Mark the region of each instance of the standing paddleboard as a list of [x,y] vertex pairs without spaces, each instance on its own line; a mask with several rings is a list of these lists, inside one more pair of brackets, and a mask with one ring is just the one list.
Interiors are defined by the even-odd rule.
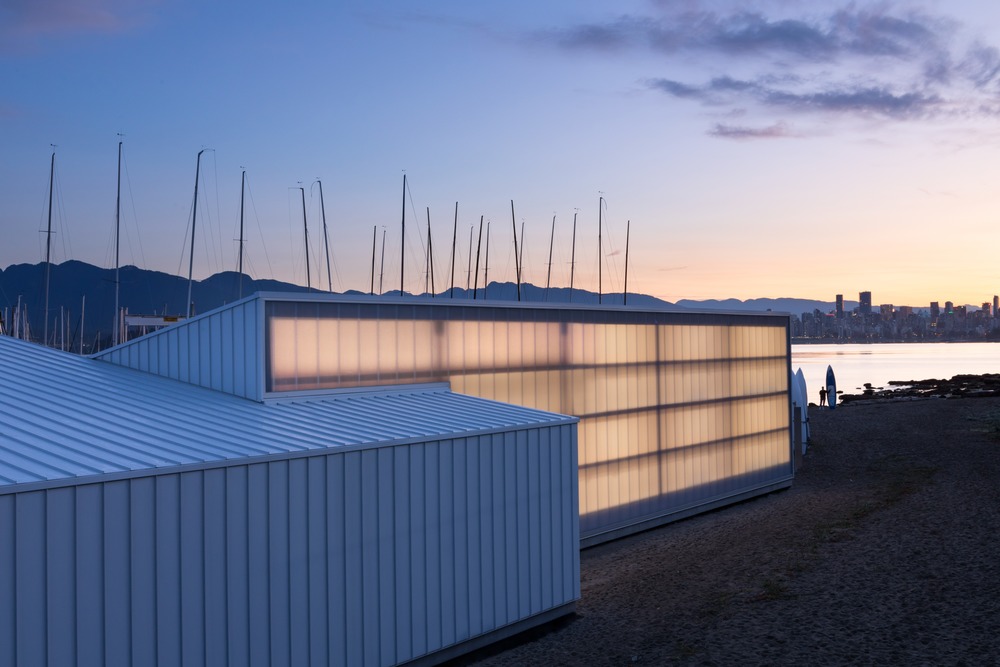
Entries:
[[797,392],[803,402],[801,404],[803,408],[802,413],[803,448],[804,454],[810,437],[809,430],[808,407],[808,394],[807,387],[802,369],[800,367],[793,376],[793,384],[798,390]]
[[830,409],[834,409],[836,406],[837,397],[836,390],[836,382],[834,372],[831,365],[827,367],[826,378],[827,400]]

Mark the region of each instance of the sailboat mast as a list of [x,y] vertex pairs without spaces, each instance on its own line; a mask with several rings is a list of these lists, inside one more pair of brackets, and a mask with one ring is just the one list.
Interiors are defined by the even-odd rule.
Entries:
[[520,275],[521,271],[520,266],[520,259],[518,249],[518,235],[516,226],[516,222],[514,210],[514,203],[511,199],[512,226],[514,238],[514,250],[516,274],[517,300],[520,301]]
[[599,253],[598,257],[599,271],[599,304],[602,304],[602,257],[603,253],[602,238],[602,221],[603,197],[599,197]]
[[371,278],[370,295],[374,294],[375,261],[376,251],[377,225],[373,225],[373,230],[372,260],[371,265]]
[[487,221],[487,223],[485,257],[484,268],[484,299],[488,298],[488,273],[489,257],[490,231],[491,221]]
[[570,284],[569,301],[572,302],[572,293],[574,285],[575,261],[575,248],[576,232],[577,216],[578,212],[574,212],[571,252],[571,269]]
[[548,295],[548,291],[550,287],[551,275],[552,260],[554,240],[554,231],[556,216],[555,214],[553,217],[550,236],[550,249],[548,261],[548,266],[546,286],[546,300]]
[[323,193],[322,183],[320,179],[316,179],[319,186],[321,213],[323,228],[325,253],[326,259],[328,278],[328,291],[332,293],[332,281],[330,257],[327,225],[325,215],[325,203]]
[[380,296],[383,292],[384,264],[385,247],[386,229],[387,228],[383,227],[383,233],[381,249],[380,269],[379,276],[379,285],[380,287],[379,292]]
[[238,263],[239,298],[242,298],[243,268],[244,246],[244,213],[245,191],[245,170],[243,170],[241,176],[240,222],[239,254]]
[[470,225],[470,235],[469,248],[468,263],[467,274],[466,291],[468,292],[470,287],[470,283],[472,272],[472,245],[473,241],[474,225]]
[[525,228],[525,223],[522,218],[522,223],[520,233],[520,245],[519,260],[522,272],[524,267],[523,260],[523,254],[525,243],[524,244]]
[[626,239],[625,262],[624,284],[623,299],[623,305],[627,305],[627,293],[628,267],[629,245],[630,221],[627,221]]
[[402,203],[401,241],[400,288],[400,296],[402,297],[404,293],[403,289],[404,283],[405,244],[405,219],[406,197],[406,188],[407,184],[406,175],[404,172],[403,184]]
[[43,344],[48,345],[48,319],[49,305],[50,283],[50,270],[52,223],[52,211],[54,180],[54,175],[55,145],[52,145],[53,149],[50,166],[50,173],[48,217],[48,223],[46,239],[46,261],[45,284],[45,304],[43,334]]
[[522,218],[521,234],[520,239],[520,246],[519,259],[520,269],[518,273],[518,282],[520,285],[521,275],[522,275],[524,266],[523,261],[524,244],[525,223]]
[[195,235],[197,214],[198,192],[198,187],[200,175],[200,159],[205,150],[203,149],[197,153],[196,168],[196,176],[194,190],[194,199],[192,220],[191,241],[191,246],[189,258],[189,285],[188,290],[186,315],[189,319],[192,314],[192,298],[193,276],[193,256],[195,244]]
[[113,332],[113,345],[117,345],[120,341],[120,329],[117,325],[120,305],[120,202],[121,180],[121,169],[122,147],[123,143],[120,139],[118,146],[117,182],[116,205],[116,224],[115,247],[115,319],[116,325]]
[[452,247],[450,293],[448,297],[454,299],[454,281],[455,265],[457,236],[457,226],[458,202],[456,202],[453,229],[453,242]]
[[474,280],[473,299],[477,299],[478,287],[478,275],[480,255],[482,240],[483,217],[482,214],[479,229],[479,233],[477,245],[475,273],[474,276]]
[[432,299],[435,294],[433,258],[432,239],[429,210],[429,207],[426,208],[427,218],[427,227],[428,269],[428,273],[430,281],[430,292]]
[[304,187],[300,187],[303,214],[304,234],[306,269],[307,285],[307,289],[311,291],[311,273],[309,259],[309,246],[307,222],[306,207],[304,193]]

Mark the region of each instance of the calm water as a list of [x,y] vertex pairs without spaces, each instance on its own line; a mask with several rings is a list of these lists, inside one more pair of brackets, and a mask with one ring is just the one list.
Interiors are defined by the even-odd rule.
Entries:
[[869,382],[875,387],[886,387],[889,380],[903,381],[936,378],[949,378],[958,374],[1000,373],[1000,343],[917,343],[907,344],[792,345],[792,371],[802,368],[806,381],[810,401],[818,403],[818,392],[821,384],[825,384],[826,367],[831,364],[836,376],[838,389],[848,393],[859,393],[864,383]]

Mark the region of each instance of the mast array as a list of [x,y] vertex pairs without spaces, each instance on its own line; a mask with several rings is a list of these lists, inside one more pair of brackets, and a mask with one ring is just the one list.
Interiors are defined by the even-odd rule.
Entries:
[[[118,149],[115,224],[115,324],[113,331],[113,346],[121,343],[120,311],[121,307],[120,284],[121,179],[122,173],[123,141],[119,138]],[[483,237],[483,223],[486,223],[485,259],[483,263],[484,299],[488,297],[489,271],[490,222],[481,215],[474,271],[472,259],[474,225],[470,226],[469,249],[466,288],[468,293],[472,276],[472,299],[478,299],[479,268]],[[53,144],[50,166],[46,239],[45,301],[43,339],[48,344],[49,323],[52,225],[54,194],[55,144]],[[193,261],[196,235],[201,156],[208,148],[197,152],[189,257],[186,317],[191,318],[193,311]],[[519,240],[514,205],[511,199],[511,220],[514,243],[517,300],[522,301],[521,287],[525,225],[523,221]],[[243,297],[246,169],[241,171],[240,230],[238,253],[239,299]],[[324,247],[327,266],[327,289],[332,293],[332,268],[322,180],[317,178],[316,183],[319,187],[321,219],[323,223]],[[405,294],[405,240],[407,177],[404,171],[402,188],[400,278],[400,295]],[[603,304],[603,211],[605,204],[602,193],[599,199],[598,224],[598,303]],[[425,292],[435,296],[432,235],[429,207],[427,207],[427,259]],[[449,297],[454,299],[457,250],[458,201],[455,201],[450,270]],[[308,224],[304,187],[299,187],[302,206],[307,288],[311,290]],[[554,213],[551,224],[546,280],[546,301],[552,286],[551,281],[556,217]],[[568,301],[572,302],[575,279],[575,264],[577,209],[573,217],[571,263]],[[630,219],[626,227],[626,236],[623,305],[627,305],[630,226]],[[376,224],[373,228],[370,294],[375,295],[375,268],[378,234]],[[382,262],[379,272],[379,295],[383,288],[386,232],[383,226]]]

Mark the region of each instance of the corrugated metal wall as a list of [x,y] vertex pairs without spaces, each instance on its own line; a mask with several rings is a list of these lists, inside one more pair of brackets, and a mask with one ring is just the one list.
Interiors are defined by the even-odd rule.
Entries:
[[571,602],[580,596],[575,426],[562,425],[436,442],[355,451],[0,495],[0,665],[391,665],[424,655]]
[[182,322],[95,355],[98,359],[255,400],[260,400],[262,383],[262,341],[258,339],[261,301],[254,297],[210,313],[189,322]]

